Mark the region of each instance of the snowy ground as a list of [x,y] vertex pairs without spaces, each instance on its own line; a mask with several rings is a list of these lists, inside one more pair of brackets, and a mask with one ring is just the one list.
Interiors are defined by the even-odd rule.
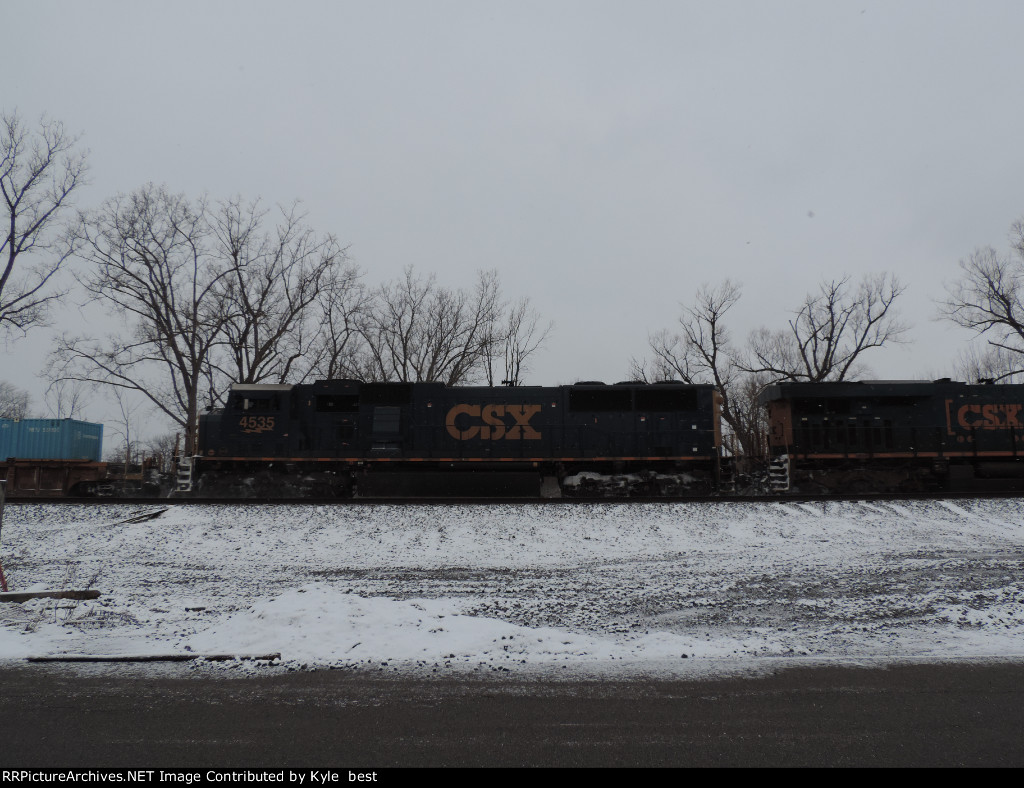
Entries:
[[[174,506],[152,522],[124,523],[147,506],[7,505],[0,556],[11,590],[97,588],[103,595],[92,603],[45,600],[0,605],[0,659],[62,654],[280,653],[284,667],[339,666],[447,674],[457,671],[557,671],[561,675],[624,673],[665,676],[822,660],[865,661],[1024,657],[1024,503],[1012,499],[955,502],[504,506]],[[225,663],[234,671],[268,670],[248,663]]]

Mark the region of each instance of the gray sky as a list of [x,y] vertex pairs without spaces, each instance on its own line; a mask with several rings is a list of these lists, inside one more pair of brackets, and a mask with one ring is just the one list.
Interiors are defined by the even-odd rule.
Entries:
[[[935,322],[933,300],[972,248],[989,243],[1003,250],[1011,221],[1024,215],[1021,77],[1024,72],[1024,5],[1017,0],[835,0],[577,1],[403,0],[364,2],[61,2],[5,0],[0,55],[0,106],[33,119],[45,111],[79,131],[91,152],[92,182],[78,202],[87,207],[151,181],[191,195],[261,197],[270,204],[302,198],[314,228],[338,235],[373,283],[395,276],[409,262],[448,285],[471,285],[476,268],[499,268],[509,296],[526,295],[557,328],[527,381],[547,385],[588,378],[613,382],[627,377],[629,357],[644,354],[649,332],[670,325],[701,283],[732,277],[745,285],[733,322],[737,339],[759,324],[778,328],[822,278],[888,270],[910,285],[901,310],[915,325],[911,344],[867,358],[877,377],[905,378],[945,371],[968,334]],[[43,386],[33,379],[52,338],[42,331],[0,355],[1,377],[31,390],[39,408]],[[69,309],[63,328],[78,328],[79,318]]]

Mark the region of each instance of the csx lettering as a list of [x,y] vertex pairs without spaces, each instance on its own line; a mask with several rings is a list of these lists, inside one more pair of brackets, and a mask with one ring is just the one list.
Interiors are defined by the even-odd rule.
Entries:
[[1017,429],[1024,428],[1024,424],[1020,420],[1019,415],[1024,408],[1022,404],[972,404],[962,406],[958,409],[956,417],[958,424],[964,429],[979,429],[992,430],[1013,428]]
[[[484,406],[465,404],[458,404],[449,410],[446,417],[446,427],[449,434],[457,440],[467,440],[478,438],[485,440],[536,440],[542,437],[541,433],[529,424],[531,418],[540,411],[542,406],[538,404],[513,405],[489,404]],[[505,416],[510,416],[515,423],[510,427],[507,422]]]
[[258,416],[245,416],[240,419],[239,425],[244,433],[259,433],[273,430],[275,423],[275,417]]

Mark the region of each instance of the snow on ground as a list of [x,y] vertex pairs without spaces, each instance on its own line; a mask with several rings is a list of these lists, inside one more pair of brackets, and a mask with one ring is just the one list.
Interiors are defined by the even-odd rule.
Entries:
[[0,659],[63,654],[281,654],[282,664],[435,672],[565,670],[570,674],[620,672],[667,675],[783,659],[897,660],[1024,656],[1024,506],[1017,500],[961,500],[954,502],[727,503],[555,505],[171,506],[154,521],[123,522],[148,507],[51,504],[7,505],[0,556],[12,590],[95,588],[103,593],[96,601],[43,600],[0,605]]

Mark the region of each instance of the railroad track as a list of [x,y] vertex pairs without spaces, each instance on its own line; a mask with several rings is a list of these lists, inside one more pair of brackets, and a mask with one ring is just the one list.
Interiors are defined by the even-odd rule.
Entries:
[[129,505],[172,506],[217,505],[271,505],[275,506],[300,505],[336,506],[481,505],[507,504],[518,505],[548,505],[605,504],[610,505],[704,503],[795,503],[861,501],[954,500],[977,499],[1020,499],[1024,504],[1024,492],[990,491],[971,492],[940,492],[868,493],[833,495],[822,494],[687,496],[665,497],[591,497],[553,498],[525,497],[450,497],[332,498],[266,498],[184,497],[180,498],[126,497],[50,498],[28,497],[7,497],[7,505],[32,504],[72,504],[102,506]]

